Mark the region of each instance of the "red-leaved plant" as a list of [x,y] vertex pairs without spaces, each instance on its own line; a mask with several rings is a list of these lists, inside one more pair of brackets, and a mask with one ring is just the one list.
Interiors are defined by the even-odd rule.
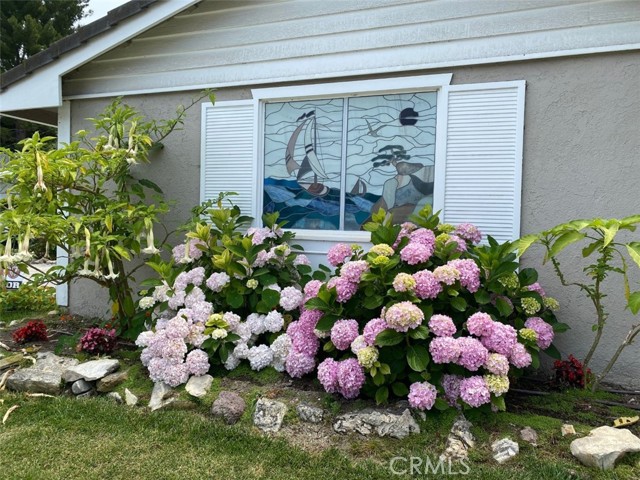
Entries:
[[556,372],[556,381],[562,385],[568,385],[568,386],[584,388],[585,386],[585,382],[588,382],[592,374],[589,368],[586,369],[586,374],[582,363],[572,355],[569,355],[568,360],[563,360],[565,361],[558,360],[554,362],[554,368]]
[[46,325],[41,321],[36,320],[32,321],[29,321],[25,326],[18,329],[12,335],[15,342],[20,344],[31,341],[47,341],[48,339]]
[[115,329],[108,330],[104,328],[94,327],[87,330],[85,334],[81,338],[76,350],[92,354],[99,354],[110,353],[115,349],[116,343],[116,333]]

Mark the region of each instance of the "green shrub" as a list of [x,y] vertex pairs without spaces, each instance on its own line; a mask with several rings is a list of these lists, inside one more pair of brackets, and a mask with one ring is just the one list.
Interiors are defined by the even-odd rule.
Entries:
[[0,291],[0,312],[25,311],[42,311],[54,309],[56,308],[55,288],[42,286],[38,287],[27,284],[23,284],[16,290],[12,290]]

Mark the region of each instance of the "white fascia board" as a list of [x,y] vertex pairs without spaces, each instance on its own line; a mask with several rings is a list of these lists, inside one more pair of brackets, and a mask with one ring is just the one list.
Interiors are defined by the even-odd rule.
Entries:
[[60,58],[38,69],[26,77],[7,87],[0,95],[0,111],[13,111],[37,108],[60,107],[62,102],[61,77],[71,71],[94,59],[115,47],[135,37],[141,33],[170,18],[201,0],[172,0],[159,2],[150,6],[147,10],[121,22],[111,30],[103,33],[82,46],[63,54]]

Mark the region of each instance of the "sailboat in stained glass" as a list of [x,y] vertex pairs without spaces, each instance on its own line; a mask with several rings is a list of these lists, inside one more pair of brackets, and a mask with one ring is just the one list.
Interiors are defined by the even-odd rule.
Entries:
[[[297,183],[310,194],[317,197],[325,196],[329,192],[329,188],[321,182],[329,179],[322,164],[316,153],[317,137],[317,129],[315,109],[297,118],[301,123],[293,132],[288,142],[285,157],[285,161],[287,172],[291,175],[295,174]],[[301,162],[295,159],[295,155],[296,145],[301,134],[303,135],[305,155]]]

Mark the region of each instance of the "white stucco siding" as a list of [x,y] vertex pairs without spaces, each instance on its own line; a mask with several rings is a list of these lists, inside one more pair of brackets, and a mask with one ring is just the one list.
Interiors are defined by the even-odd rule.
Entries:
[[133,92],[189,89],[206,85],[221,87],[313,79],[514,60],[630,48],[631,44],[640,47],[640,3],[629,0],[593,1],[540,0],[528,1],[415,0],[317,1],[265,1],[256,2],[203,2],[105,54],[65,77],[63,95],[67,97]]

